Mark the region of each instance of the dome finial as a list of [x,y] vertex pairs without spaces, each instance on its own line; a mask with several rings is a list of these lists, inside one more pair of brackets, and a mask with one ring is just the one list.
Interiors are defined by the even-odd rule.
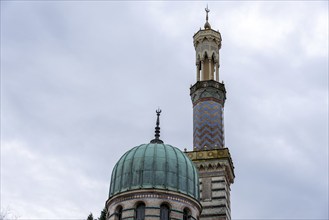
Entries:
[[211,11],[208,9],[208,5],[207,3],[207,8],[205,8],[206,14],[206,22],[204,26],[205,29],[211,29],[211,27],[208,21],[208,13]]
[[151,143],[163,143],[163,141],[159,139],[160,135],[160,128],[159,126],[160,122],[159,118],[161,111],[161,109],[159,108],[156,110],[157,118],[155,130],[155,139],[151,140],[150,144]]
[[208,21],[208,13],[211,11],[208,9],[208,5],[207,3],[207,8],[205,8],[206,14],[206,21]]

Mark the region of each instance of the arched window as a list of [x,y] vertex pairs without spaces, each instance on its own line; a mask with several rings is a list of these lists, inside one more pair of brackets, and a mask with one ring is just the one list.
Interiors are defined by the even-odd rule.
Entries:
[[141,203],[137,205],[136,210],[136,220],[144,220],[145,218],[145,204],[143,203]]
[[190,217],[191,213],[189,209],[188,208],[184,208],[183,213],[183,220],[187,220],[192,219]]
[[160,207],[160,220],[169,220],[169,216],[170,210],[168,205],[164,204],[163,203]]
[[122,208],[123,210],[122,206],[118,206],[116,209],[115,213],[116,215],[116,219],[118,220],[122,220]]

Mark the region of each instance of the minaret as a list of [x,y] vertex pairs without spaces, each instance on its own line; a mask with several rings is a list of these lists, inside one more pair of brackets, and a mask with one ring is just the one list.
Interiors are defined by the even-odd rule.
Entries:
[[224,136],[224,118],[223,120],[224,105],[226,98],[226,92],[224,83],[219,82],[219,52],[222,40],[220,32],[212,29],[208,21],[208,14],[210,11],[207,5],[206,12],[206,22],[203,29],[201,29],[193,36],[193,40],[196,53],[196,82],[190,89],[190,93],[193,105],[193,151],[186,152],[198,168],[200,180],[200,198],[203,209],[200,218],[201,220],[205,219],[210,220],[218,219],[231,220],[230,191],[230,186],[234,180],[234,168],[230,154],[229,149],[225,147]]

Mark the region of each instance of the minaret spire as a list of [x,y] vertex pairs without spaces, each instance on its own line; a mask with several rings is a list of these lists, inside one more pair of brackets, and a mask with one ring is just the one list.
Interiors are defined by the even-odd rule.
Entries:
[[[231,220],[230,190],[230,186],[234,181],[234,168],[231,156],[228,148],[226,147],[224,139],[224,106],[226,98],[226,91],[224,83],[219,81],[219,62],[221,43],[222,40],[220,32],[212,29],[208,21],[209,11],[208,4],[205,9],[206,15],[206,22],[203,29],[194,34],[193,39],[196,55],[196,83],[190,87],[190,94],[193,106],[193,151],[186,152],[197,167],[199,172],[201,194],[200,202],[203,207],[203,211],[199,219],[202,220],[214,219]],[[226,196],[218,196],[218,189],[223,189],[221,193]]]
[[217,149],[225,147],[224,138],[224,126],[223,122],[224,105],[226,97],[226,92],[224,84],[219,82],[219,58],[220,56],[219,51],[221,47],[221,35],[218,31],[212,30],[208,22],[210,9],[209,11],[208,4],[205,9],[206,17],[205,29],[200,30],[193,36],[193,40],[196,54],[196,82],[190,89],[190,93],[193,105],[193,135],[194,139],[193,144],[193,149],[199,150],[210,149]]
[[[203,211],[199,219],[202,220],[214,219],[231,220],[230,190],[230,186],[234,181],[234,167],[230,153],[224,142],[224,106],[226,98],[226,91],[224,83],[219,81],[219,62],[221,43],[222,40],[220,32],[211,29],[208,19],[209,8],[205,7],[206,17],[205,29],[201,29],[193,35],[193,39],[196,55],[196,83],[190,87],[190,94],[193,106],[193,151],[186,152],[197,167],[199,172],[201,195],[200,202],[203,207]],[[218,196],[218,189],[222,189],[221,194],[222,196]]]
[[150,144],[151,143],[163,143],[163,141],[159,139],[160,137],[160,126],[159,128],[160,123],[159,116],[160,118],[161,109],[159,108],[156,110],[157,118],[155,130],[155,139],[151,140]]

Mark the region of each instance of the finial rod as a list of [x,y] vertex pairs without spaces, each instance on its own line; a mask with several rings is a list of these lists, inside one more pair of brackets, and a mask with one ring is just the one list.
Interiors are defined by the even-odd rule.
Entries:
[[160,121],[159,117],[160,117],[161,110],[159,107],[156,111],[157,117],[155,131],[155,139],[151,140],[150,144],[151,143],[163,143],[163,141],[159,139],[160,137]]
[[207,8],[205,8],[206,14],[206,21],[208,21],[208,13],[211,11],[208,9],[208,5],[207,3]]
[[208,7],[208,3],[206,9],[205,7],[206,15],[206,22],[204,26],[204,28],[208,30],[209,29],[211,29],[211,26],[208,21],[208,14],[210,11]]

